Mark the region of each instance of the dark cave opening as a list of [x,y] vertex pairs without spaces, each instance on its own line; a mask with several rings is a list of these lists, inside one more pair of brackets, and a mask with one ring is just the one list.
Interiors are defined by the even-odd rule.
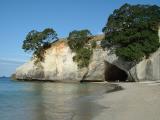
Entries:
[[109,82],[114,82],[118,81],[123,82],[127,81],[128,76],[126,72],[123,70],[114,65],[110,64],[111,63],[106,62],[105,76],[105,80]]

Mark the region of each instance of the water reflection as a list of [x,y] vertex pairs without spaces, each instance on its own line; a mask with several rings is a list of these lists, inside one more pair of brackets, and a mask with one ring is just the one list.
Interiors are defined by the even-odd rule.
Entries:
[[[7,89],[0,91],[0,120],[54,120],[92,120],[95,115],[99,114],[102,111],[100,110],[107,109],[95,103],[94,100],[101,96],[106,90],[106,86],[101,85],[82,83],[84,84],[79,84],[57,83],[42,83],[36,82],[32,83],[28,82],[10,82],[12,83],[7,83],[13,86],[18,86],[13,89]],[[1,82],[0,84],[0,88],[2,86]]]

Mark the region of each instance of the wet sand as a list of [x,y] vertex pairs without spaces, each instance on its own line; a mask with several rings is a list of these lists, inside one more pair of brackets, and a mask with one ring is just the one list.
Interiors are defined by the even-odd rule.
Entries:
[[117,83],[125,89],[118,91],[103,95],[103,98],[101,99],[96,100],[95,102],[105,107],[107,109],[103,109],[103,111],[95,117],[94,118],[93,120],[160,120],[160,83],[150,82],[142,82],[140,83]]

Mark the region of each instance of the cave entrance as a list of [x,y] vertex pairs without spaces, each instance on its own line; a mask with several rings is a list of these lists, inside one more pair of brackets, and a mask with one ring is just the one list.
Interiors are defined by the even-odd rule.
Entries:
[[111,63],[106,62],[105,76],[105,80],[109,82],[114,82],[119,81],[123,82],[127,81],[128,76],[126,72],[123,70],[114,65],[110,64]]

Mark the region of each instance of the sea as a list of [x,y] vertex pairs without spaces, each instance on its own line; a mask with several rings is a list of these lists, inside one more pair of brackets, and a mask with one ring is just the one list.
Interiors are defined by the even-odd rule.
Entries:
[[113,90],[113,86],[109,85],[110,84],[96,83],[68,83],[46,82],[41,82],[33,81],[35,82],[19,81],[13,80],[10,78],[0,78],[0,120],[92,120],[95,116],[99,114],[105,109],[108,109],[103,106],[96,103],[96,100],[102,98],[104,94],[108,94],[110,93],[108,92]]

